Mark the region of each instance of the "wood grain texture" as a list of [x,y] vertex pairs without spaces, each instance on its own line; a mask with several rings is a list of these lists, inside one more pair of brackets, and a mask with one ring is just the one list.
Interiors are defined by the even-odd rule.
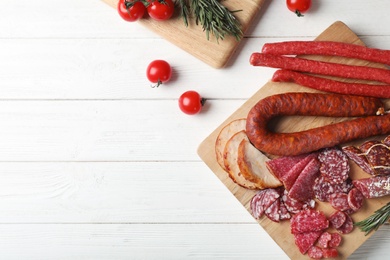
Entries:
[[[279,93],[288,92],[315,92],[315,91],[290,83],[280,83],[269,82],[257,92],[242,106],[204,140],[200,145],[198,149],[198,154],[227,187],[232,192],[248,211],[250,212],[249,203],[256,191],[246,189],[241,187],[234,183],[216,162],[215,153],[215,141],[218,134],[222,127],[232,120],[239,118],[245,118],[249,110],[261,99],[267,96]],[[290,232],[289,222],[274,223],[264,216],[258,222],[282,248],[291,259],[300,259],[308,257],[301,254],[293,242],[294,240],[293,236]],[[285,132],[298,131],[346,119],[302,117],[283,118],[278,125],[278,131]],[[343,22],[336,22],[319,35],[316,40],[328,40],[339,41],[357,44],[364,44]],[[339,250],[340,254],[339,259],[343,259],[347,258],[362,244],[368,239],[371,234],[367,236],[357,228],[351,233],[344,236],[343,244]],[[390,200],[388,197],[372,200],[368,200],[364,208],[353,215],[354,221],[358,221],[367,217]],[[365,177],[367,175],[357,167],[352,167],[351,176],[352,179]],[[331,206],[327,203],[319,203],[317,208],[329,215],[332,211]],[[309,58],[339,62],[346,61],[346,59],[335,57],[320,57],[314,56]],[[364,61],[348,60],[348,64],[369,65],[369,63]],[[387,105],[390,104],[389,100],[386,100]]]
[[[233,37],[227,37],[223,40],[217,41],[211,34],[209,39],[207,39],[205,33],[201,27],[196,25],[194,20],[191,19],[188,27],[185,26],[181,18],[177,13],[174,17],[167,21],[161,22],[149,18],[149,17],[139,20],[139,22],[149,29],[191,54],[202,61],[216,68],[220,68],[225,66],[230,58],[234,53],[240,42]],[[251,22],[258,13],[265,0],[229,0],[222,3],[230,10],[241,10],[235,14],[241,25],[241,30],[245,33]],[[116,0],[102,0],[111,6],[116,8],[118,1]]]

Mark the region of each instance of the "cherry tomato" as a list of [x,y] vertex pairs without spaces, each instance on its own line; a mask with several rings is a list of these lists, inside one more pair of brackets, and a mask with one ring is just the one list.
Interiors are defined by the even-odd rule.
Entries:
[[205,99],[200,96],[196,91],[190,91],[184,92],[180,97],[178,101],[181,111],[189,115],[194,115],[200,112],[201,111],[205,101]]
[[157,83],[156,87],[170,80],[172,73],[172,69],[169,63],[163,60],[153,60],[148,66],[146,72],[147,77],[149,81],[153,83]]
[[303,16],[302,14],[309,10],[309,9],[311,6],[312,1],[310,0],[286,0],[286,3],[289,10],[297,14],[297,16]]
[[126,21],[133,22],[138,20],[142,18],[146,10],[146,8],[144,4],[140,1],[119,0],[117,8],[119,15]]
[[162,21],[163,20],[167,20],[172,17],[172,16],[174,12],[174,4],[172,0],[148,0],[149,4],[147,7],[147,11],[150,17],[156,20]]

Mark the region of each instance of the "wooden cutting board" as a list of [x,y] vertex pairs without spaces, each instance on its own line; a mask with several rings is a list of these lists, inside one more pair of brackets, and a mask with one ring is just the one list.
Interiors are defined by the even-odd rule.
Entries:
[[[187,28],[185,26],[182,19],[179,14],[175,14],[170,20],[158,22],[146,16],[138,22],[146,27],[200,60],[215,68],[221,68],[225,66],[234,53],[240,42],[233,37],[227,37],[223,40],[216,41],[211,35],[209,40],[207,40],[205,33],[200,26],[197,26],[192,20]],[[266,0],[227,0],[221,2],[230,10],[242,10],[234,14],[241,23],[243,32],[245,32],[253,20],[260,9]],[[102,0],[111,6],[116,8],[118,0]]]
[[[219,165],[216,159],[215,152],[215,142],[218,134],[223,127],[234,119],[245,118],[250,109],[261,99],[267,96],[279,93],[288,92],[316,92],[316,91],[290,83],[280,83],[268,82],[235,112],[229,117],[202,142],[198,149],[198,154],[202,159],[226,186],[250,213],[249,203],[256,191],[246,189],[239,186],[232,181],[224,170]],[[291,259],[310,259],[306,256],[303,256],[295,245],[293,236],[290,232],[290,228],[289,221],[284,221],[280,223],[275,223],[271,221],[266,217],[262,217],[258,222],[269,234]],[[298,131],[326,124],[333,123],[344,119],[340,119],[317,117],[292,117],[281,119],[277,126],[277,131],[287,132]],[[317,40],[326,40],[346,42],[363,45],[363,43],[343,22],[336,22],[317,37]],[[340,255],[338,259],[345,259],[349,256],[373,234],[366,236],[356,227],[353,232],[343,236],[343,242],[339,249]],[[362,209],[352,215],[354,221],[360,221],[371,215],[374,211],[390,201],[390,196],[377,199],[366,200]],[[310,56],[310,58],[335,62],[341,62],[359,65],[374,65],[364,61],[348,60],[343,58]],[[351,179],[370,177],[352,162],[351,165]],[[328,216],[333,210],[329,204],[320,202],[317,206],[320,210],[324,211]],[[387,107],[390,107],[390,99],[385,101]],[[358,144],[363,142],[363,139],[359,142],[349,143],[351,144]],[[383,137],[377,137],[378,140]]]

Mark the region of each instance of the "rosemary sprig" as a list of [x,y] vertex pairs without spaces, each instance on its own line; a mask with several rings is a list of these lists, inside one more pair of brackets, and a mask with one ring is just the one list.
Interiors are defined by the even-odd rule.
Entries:
[[240,40],[243,34],[240,23],[234,15],[234,13],[241,10],[231,11],[221,4],[219,0],[177,0],[176,2],[180,7],[182,16],[185,24],[188,26],[188,20],[190,15],[194,16],[196,25],[201,25],[206,34],[206,38],[209,40],[211,34],[215,37],[217,41],[225,39],[226,35],[230,35],[236,38],[236,40]]
[[359,222],[355,223],[355,226],[357,226],[367,235],[372,231],[376,230],[382,225],[389,221],[390,217],[390,202],[385,205],[379,209],[374,212],[374,214],[367,218]]

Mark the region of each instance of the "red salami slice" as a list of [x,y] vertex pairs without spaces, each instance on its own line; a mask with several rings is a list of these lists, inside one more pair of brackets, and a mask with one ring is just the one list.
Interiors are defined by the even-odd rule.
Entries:
[[362,170],[371,175],[375,175],[375,173],[372,168],[366,157],[361,150],[353,146],[346,146],[348,147],[343,147],[342,149],[346,155],[362,169]]
[[330,233],[326,231],[322,233],[318,240],[318,246],[322,248],[328,248],[329,246],[329,242],[331,241],[332,237],[331,233]]
[[332,233],[331,235],[331,239],[328,244],[330,246],[328,247],[334,248],[338,247],[341,244],[342,240],[342,236],[340,234],[336,233]]
[[383,143],[378,141],[367,141],[360,146],[360,150],[364,153],[367,159],[374,171],[376,175],[389,175],[390,173],[390,147]]
[[310,232],[294,234],[295,245],[296,244],[299,250],[302,254],[305,254],[315,243],[322,233],[322,231],[314,231]]
[[316,210],[310,209],[308,210],[302,211],[293,216],[292,217],[290,221],[291,229],[291,233],[294,234],[309,232],[316,231],[322,231],[329,227],[329,222],[323,212]]
[[303,159],[308,155],[299,155],[297,156],[291,156],[281,157],[267,161],[266,166],[271,173],[279,179],[284,175],[301,160]]
[[323,258],[323,252],[321,248],[316,246],[312,246],[307,252],[308,256],[313,259],[319,259]]
[[361,179],[353,180],[353,185],[362,193],[365,198],[376,198],[388,195],[390,194],[390,176],[376,176],[374,177]]
[[351,179],[348,178],[347,180],[340,184],[332,184],[323,176],[319,176],[315,181],[313,188],[315,196],[317,199],[323,202],[328,202],[329,200],[329,196],[334,193],[348,193],[353,187]]
[[315,200],[310,200],[306,202],[296,200],[290,197],[287,190],[286,189],[282,199],[287,209],[290,213],[295,214],[303,210],[315,208]]
[[346,211],[350,209],[350,207],[348,201],[348,194],[344,193],[335,193],[329,196],[329,202],[334,209],[341,211]]
[[354,188],[350,190],[348,194],[347,199],[349,206],[353,211],[358,211],[362,206],[364,201],[364,197],[362,193],[356,188]]
[[265,214],[268,218],[274,222],[279,222],[280,220],[280,199],[276,199],[265,211]]
[[347,234],[351,232],[352,232],[353,228],[354,228],[354,224],[352,218],[348,215],[346,215],[346,220],[341,227],[335,229],[342,234]]
[[259,190],[254,196],[251,200],[250,205],[251,210],[253,215],[255,219],[258,219],[263,216],[267,208],[271,206],[281,195],[279,190],[275,189],[266,189],[264,190]]
[[322,249],[323,254],[323,258],[336,258],[338,256],[338,252],[337,249],[333,248],[325,248],[327,249]]
[[315,153],[313,153],[308,155],[295,164],[286,174],[281,176],[280,179],[283,183],[286,190],[290,190],[298,177],[305,168],[310,161],[317,156]]
[[298,177],[289,192],[289,196],[294,199],[301,201],[308,201],[314,198],[315,196],[313,188],[314,183],[319,174],[319,169],[320,165],[319,161],[315,158],[312,158]]
[[336,211],[329,216],[329,221],[331,225],[332,226],[336,229],[340,228],[345,222],[347,218],[346,214],[344,212],[340,211]]
[[347,180],[349,176],[350,168],[348,157],[340,150],[336,148],[327,148],[322,151],[318,156],[318,158],[321,163],[320,172],[330,183],[335,184],[340,184]]

